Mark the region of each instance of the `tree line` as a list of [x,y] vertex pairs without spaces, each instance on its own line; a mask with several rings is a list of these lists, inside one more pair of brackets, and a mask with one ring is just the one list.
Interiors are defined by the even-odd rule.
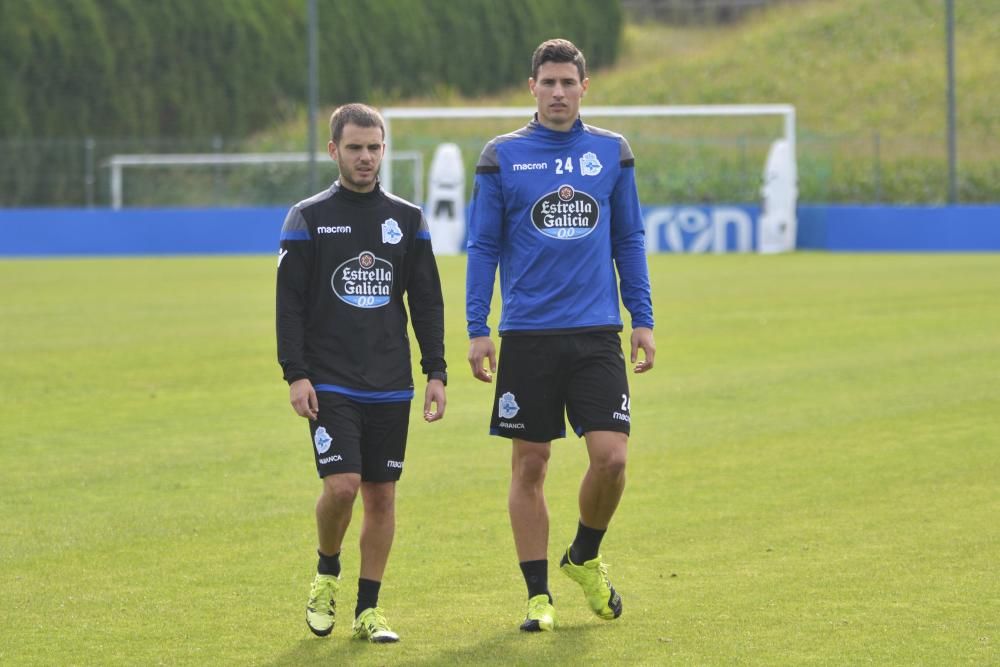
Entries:
[[[308,97],[308,0],[0,0],[0,206],[75,205],[92,202],[102,160],[117,149],[158,151],[157,146],[212,143],[233,146],[254,133],[302,114]],[[453,93],[471,97],[496,91],[529,77],[531,52],[542,40],[557,36],[569,38],[583,48],[594,68],[615,62],[621,43],[625,18],[618,0],[372,0],[367,1],[317,0],[320,102],[325,110],[348,101],[391,102],[414,96]]]

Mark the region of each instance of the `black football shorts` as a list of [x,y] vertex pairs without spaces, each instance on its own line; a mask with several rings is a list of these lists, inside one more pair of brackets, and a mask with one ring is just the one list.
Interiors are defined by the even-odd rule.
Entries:
[[630,396],[619,332],[613,331],[592,331],[571,334],[531,335],[508,334],[502,337],[490,431],[492,435],[538,442],[545,442],[566,436],[565,417],[578,437],[590,431],[630,432]]
[[410,401],[383,403],[361,403],[335,392],[319,391],[317,395],[319,408],[317,419],[309,424],[317,470],[320,477],[338,473],[359,473],[363,481],[376,482],[397,481],[402,473],[408,430]]

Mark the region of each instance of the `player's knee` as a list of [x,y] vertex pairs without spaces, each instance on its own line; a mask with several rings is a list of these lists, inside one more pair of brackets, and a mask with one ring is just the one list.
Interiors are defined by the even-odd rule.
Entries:
[[352,505],[356,498],[360,487],[360,477],[356,475],[331,475],[324,478],[323,491],[323,496],[320,500],[339,505]]
[[366,514],[376,515],[380,517],[391,517],[394,513],[394,501],[395,497],[394,488],[394,483],[377,483],[365,484],[363,495],[364,507]]
[[601,477],[609,479],[618,479],[624,476],[626,465],[626,453],[624,449],[616,449],[608,451],[602,453],[591,461],[591,466]]
[[364,508],[365,516],[378,522],[386,521],[394,516],[394,499],[365,497],[364,502]]
[[513,467],[513,478],[515,483],[521,486],[527,487],[540,486],[544,481],[546,475],[548,462],[546,458],[535,456],[522,457],[516,461]]

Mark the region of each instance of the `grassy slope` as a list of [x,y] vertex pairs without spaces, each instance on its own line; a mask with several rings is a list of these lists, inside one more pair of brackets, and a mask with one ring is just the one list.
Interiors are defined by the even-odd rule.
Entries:
[[[0,281],[5,287],[0,330],[0,572],[0,664],[305,664],[333,659],[364,665],[523,664],[987,664],[997,660],[998,441],[1000,269],[996,256],[800,255],[784,256],[652,256],[651,263],[658,320],[658,369],[633,381],[634,426],[629,487],[604,549],[627,607],[623,621],[607,625],[588,617],[578,592],[553,573],[561,629],[551,636],[525,638],[515,630],[525,596],[514,559],[505,508],[509,448],[484,434],[489,388],[473,383],[464,369],[463,258],[442,258],[451,378],[447,420],[431,426],[415,421],[399,503],[399,528],[382,598],[405,642],[390,648],[351,644],[342,625],[329,640],[313,639],[302,624],[302,608],[313,557],[312,507],[317,489],[303,423],[290,412],[273,357],[273,257],[0,262]],[[556,444],[547,489],[553,515],[552,558],[571,535],[584,452],[573,440]],[[346,539],[343,612],[352,608],[357,573],[356,524]]]
[[[793,103],[798,110],[800,168],[805,201],[873,200],[879,187],[883,198],[898,201],[941,201],[946,180],[946,89],[944,7],[938,0],[815,0],[758,13],[737,26],[718,28],[673,28],[651,24],[627,27],[625,52],[617,66],[594,74],[587,104]],[[994,0],[963,0],[956,4],[956,44],[960,182],[964,200],[997,201],[1000,177],[1000,91],[995,82],[996,63],[1000,57],[1000,13]],[[405,101],[373,100],[380,104],[449,105],[532,105],[524,83],[518,82],[508,91],[494,97],[471,100],[448,95]],[[258,139],[262,146],[298,145],[305,133],[302,122],[273,129]],[[691,126],[671,125],[671,132],[694,135],[725,131],[724,126],[702,123]],[[874,134],[879,133],[881,168],[878,186],[874,181]],[[446,137],[457,129],[444,124],[439,134]]]
[[[703,41],[684,34],[679,47],[654,60],[642,54],[655,53],[656,44],[671,44],[683,31],[667,29],[635,30],[633,53],[591,96],[592,103],[626,99],[636,91],[660,103],[739,103],[781,101],[796,105],[800,139],[799,152],[805,199],[870,200],[880,187],[883,198],[899,201],[940,201],[944,195],[946,156],[946,87],[944,9],[941,2],[902,0],[821,0],[764,12],[746,25],[728,29],[703,31]],[[993,83],[995,64],[1000,55],[1000,12],[990,0],[957,3],[956,44],[960,188],[965,200],[996,201],[999,197],[996,187],[1000,166],[1000,93]],[[876,132],[880,141],[881,172],[877,186],[873,175]]]
[[[891,136],[940,136],[945,123],[945,39],[943,3],[924,0],[817,0],[770,10],[735,28],[702,30],[703,40],[677,29],[633,29],[632,52],[594,92],[592,103],[626,99],[640,91],[644,101],[674,104],[697,103],[742,103],[780,101],[795,104],[803,130],[824,133],[866,133],[877,130]],[[987,85],[993,78],[990,54],[997,55],[999,34],[997,6],[988,0],[957,2],[957,72],[963,127],[981,136],[995,136],[1000,130],[1000,119],[994,111],[1000,102],[996,87]],[[681,37],[681,48],[661,48],[662,57],[648,58],[660,45],[669,44]]]
[[[796,105],[800,129],[807,132],[841,134],[881,132],[889,136],[942,137],[946,120],[944,4],[935,0],[812,0],[751,14],[747,21],[728,27],[672,27],[651,23],[626,26],[625,51],[617,65],[594,73],[588,104],[709,104],[785,102]],[[963,0],[956,4],[956,54],[960,128],[971,137],[967,148],[973,157],[981,147],[980,140],[1000,136],[1000,92],[995,85],[995,64],[1000,53],[1000,10],[992,0]],[[506,93],[477,100],[429,97],[406,102],[413,105],[466,104],[532,105],[525,83],[518,82]]]

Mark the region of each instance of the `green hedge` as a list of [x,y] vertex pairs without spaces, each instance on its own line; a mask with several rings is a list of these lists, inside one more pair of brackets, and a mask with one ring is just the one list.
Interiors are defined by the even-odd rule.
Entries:
[[[238,137],[274,123],[276,117],[304,101],[307,91],[306,0],[0,0],[0,66],[4,81],[0,97],[0,138],[55,137],[209,136]],[[421,95],[444,86],[470,96],[497,90],[528,76],[531,51],[541,40],[563,35],[579,43],[595,67],[613,62],[620,46],[623,18],[617,0],[575,0],[571,9],[564,0],[383,0],[368,2],[318,0],[321,99],[326,106],[378,95],[388,97]]]
[[[112,139],[153,141],[169,138],[220,138],[228,145],[300,112],[307,98],[307,0],[0,0],[0,177],[0,205],[81,204],[83,175],[62,166],[58,155],[31,154],[15,145],[37,146],[39,141],[97,139],[100,147]],[[579,44],[595,68],[615,61],[623,33],[623,13],[617,0],[422,0],[384,0],[370,1],[318,0],[320,97],[324,109],[349,101],[387,100],[451,91],[470,96],[497,91],[529,76],[531,52],[542,40],[561,35]]]

